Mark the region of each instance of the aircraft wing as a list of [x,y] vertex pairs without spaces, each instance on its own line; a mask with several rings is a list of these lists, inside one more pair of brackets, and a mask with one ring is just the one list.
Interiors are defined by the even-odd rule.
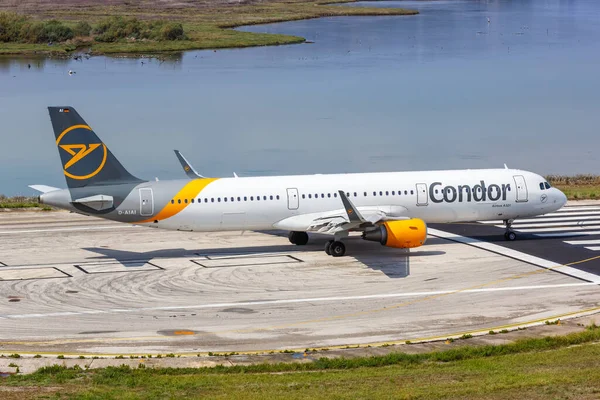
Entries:
[[407,208],[401,207],[355,207],[342,190],[338,192],[345,208],[326,212],[302,214],[287,218],[276,223],[274,227],[278,229],[293,231],[300,231],[315,232],[327,234],[334,234],[345,231],[365,231],[374,228],[378,222],[397,220],[405,220],[410,219]]
[[174,150],[175,153],[183,168],[185,173],[187,174],[190,179],[194,179],[203,178],[205,177],[201,175],[196,172],[196,171],[193,167],[181,153],[180,151],[176,150]]

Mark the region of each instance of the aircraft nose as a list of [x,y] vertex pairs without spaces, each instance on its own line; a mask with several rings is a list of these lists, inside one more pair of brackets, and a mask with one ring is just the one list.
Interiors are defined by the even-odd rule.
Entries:
[[556,188],[557,194],[557,203],[560,204],[561,207],[565,205],[567,202],[567,196],[561,191],[557,189]]

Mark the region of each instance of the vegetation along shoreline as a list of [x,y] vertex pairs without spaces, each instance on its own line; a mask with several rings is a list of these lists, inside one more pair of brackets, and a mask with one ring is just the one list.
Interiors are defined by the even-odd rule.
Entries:
[[[342,3],[353,3],[357,0],[343,0],[338,2],[295,0],[288,2],[267,1],[251,4],[232,5],[218,1],[203,6],[185,8],[152,6],[142,7],[123,2],[113,6],[95,6],[63,8],[45,8],[43,0],[38,8],[28,5],[36,0],[25,0],[21,7],[0,6],[0,55],[39,55],[66,56],[83,49],[90,55],[116,54],[143,55],[190,50],[233,48],[304,43],[306,38],[290,35],[244,32],[232,29],[237,27],[336,16],[385,16],[416,15],[418,11],[399,8],[361,7],[345,7]],[[80,0],[66,0],[64,2],[77,4]]]

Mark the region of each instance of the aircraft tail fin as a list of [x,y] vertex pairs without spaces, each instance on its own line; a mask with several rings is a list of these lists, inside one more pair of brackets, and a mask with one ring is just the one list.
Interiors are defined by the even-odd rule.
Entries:
[[49,112],[55,135],[56,141],[68,187],[73,188],[88,186],[141,182],[141,180],[135,177],[128,172],[89,126],[72,107],[48,107]]

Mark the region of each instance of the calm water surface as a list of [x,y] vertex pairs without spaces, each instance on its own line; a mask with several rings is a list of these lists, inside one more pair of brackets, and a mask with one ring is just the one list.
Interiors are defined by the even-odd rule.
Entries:
[[74,105],[131,172],[146,179],[185,177],[171,149],[180,149],[202,174],[210,176],[285,174],[463,168],[500,167],[504,164],[544,173],[600,173],[600,12],[600,2],[593,0],[404,1],[359,4],[355,5],[418,8],[421,15],[404,17],[340,17],[248,27],[242,30],[300,35],[316,43],[312,44],[233,50],[188,52],[169,61],[116,59],[101,57],[78,61],[0,58],[0,194],[32,194],[26,184],[65,186],[46,105]]

